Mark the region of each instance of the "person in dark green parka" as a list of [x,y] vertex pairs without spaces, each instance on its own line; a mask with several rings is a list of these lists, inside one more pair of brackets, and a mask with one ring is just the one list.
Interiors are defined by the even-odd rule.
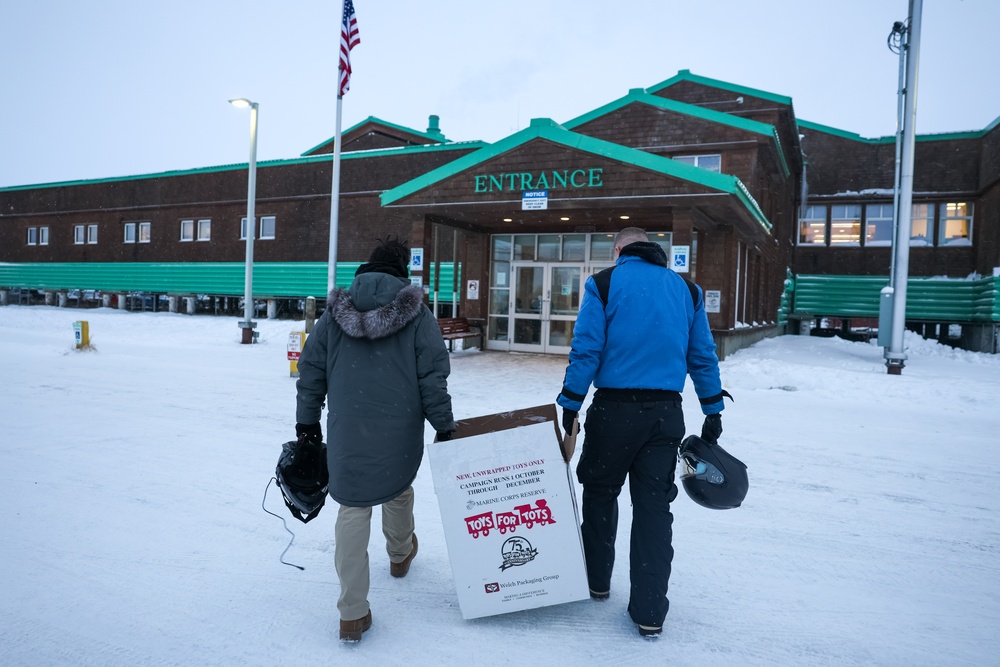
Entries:
[[321,413],[325,402],[328,408],[327,423],[329,495],[340,504],[336,527],[335,563],[342,590],[338,602],[341,619],[340,638],[344,641],[359,641],[370,625],[368,547],[372,506],[382,505],[382,523],[392,576],[404,577],[417,550],[413,512],[413,483],[422,459],[425,418],[444,440],[456,429],[447,382],[450,371],[449,355],[435,318],[423,301],[423,289],[411,285],[406,277],[410,251],[398,240],[388,239],[379,243],[348,289],[334,289],[328,297],[327,308],[308,337],[298,362],[296,430],[300,439],[322,442]]

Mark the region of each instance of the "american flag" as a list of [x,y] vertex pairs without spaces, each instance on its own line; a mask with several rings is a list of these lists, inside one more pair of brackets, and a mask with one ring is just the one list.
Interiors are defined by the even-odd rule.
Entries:
[[341,27],[340,44],[339,79],[339,96],[343,96],[349,89],[351,71],[350,58],[350,50],[360,43],[356,16],[352,0],[345,0]]

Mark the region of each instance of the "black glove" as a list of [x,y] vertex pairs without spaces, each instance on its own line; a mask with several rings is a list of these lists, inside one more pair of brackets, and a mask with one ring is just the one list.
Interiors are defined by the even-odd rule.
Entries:
[[436,434],[438,442],[441,442],[451,440],[455,431],[453,430],[449,431],[438,431]]
[[705,417],[702,429],[701,438],[712,445],[718,444],[718,439],[721,435],[723,431],[721,414],[710,414]]
[[563,409],[562,424],[567,435],[572,433],[573,422],[578,418],[578,411],[576,411],[565,408]]
[[301,444],[309,444],[318,445],[322,443],[323,439],[322,430],[319,423],[313,424],[305,424],[297,423],[295,427],[298,442]]

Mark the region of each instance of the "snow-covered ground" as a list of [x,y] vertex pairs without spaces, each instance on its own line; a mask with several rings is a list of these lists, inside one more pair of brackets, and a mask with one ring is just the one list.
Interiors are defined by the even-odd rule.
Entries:
[[[0,665],[403,665],[497,664],[850,665],[996,665],[1000,647],[1000,357],[957,351],[907,335],[909,359],[901,376],[887,376],[878,346],[792,335],[766,340],[722,363],[724,385],[736,398],[725,410],[722,444],[748,464],[752,487],[743,508],[720,513],[702,509],[681,494],[674,505],[676,553],[670,591],[671,611],[659,641],[641,640],[626,615],[629,508],[626,491],[621,500],[621,548],[609,602],[583,601],[465,622],[460,615],[429,467],[425,461],[415,484],[419,553],[406,579],[391,579],[376,520],[371,549],[373,627],[356,646],[337,641],[337,582],[333,567],[333,503],[308,526],[288,519],[297,539],[285,558],[306,567],[302,572],[277,561],[289,538],[279,520],[262,512],[261,499],[284,441],[293,438],[295,393],[286,358],[287,334],[302,323],[262,320],[259,345],[240,346],[235,318],[11,306],[0,308],[0,522]],[[450,386],[459,419],[553,401],[560,388],[566,358],[471,351],[454,353]],[[74,352],[72,321],[88,319],[95,352]],[[685,403],[690,431],[701,428],[697,402],[689,387]],[[270,510],[287,515],[273,486],[266,502]]]

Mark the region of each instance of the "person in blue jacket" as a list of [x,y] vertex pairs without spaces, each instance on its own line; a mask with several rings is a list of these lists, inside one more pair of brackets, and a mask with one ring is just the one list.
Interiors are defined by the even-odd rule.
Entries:
[[615,555],[619,493],[628,475],[633,511],[630,550],[630,591],[628,611],[641,636],[658,637],[669,607],[667,592],[673,554],[671,502],[679,493],[674,478],[679,446],[686,432],[680,398],[688,375],[692,378],[705,417],[701,437],[715,445],[722,430],[723,397],[730,395],[721,388],[719,364],[700,289],[670,269],[664,252],[642,229],[631,227],[617,233],[614,244],[615,266],[588,278],[575,329],[564,384],[557,402],[563,409],[563,426],[570,432],[591,384],[597,388],[586,416],[584,444],[576,472],[583,489],[582,532],[591,598],[608,600]]

